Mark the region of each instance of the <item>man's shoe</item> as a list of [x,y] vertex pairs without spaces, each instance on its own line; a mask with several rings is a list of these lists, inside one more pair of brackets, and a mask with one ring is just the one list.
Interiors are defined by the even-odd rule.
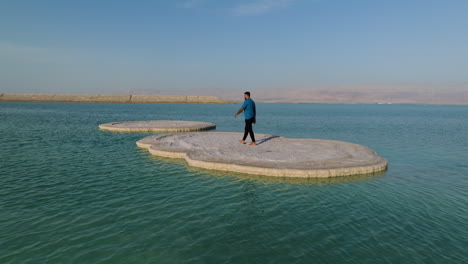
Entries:
[[245,144],[245,141],[244,140],[240,140],[240,143]]
[[250,144],[248,145],[254,146],[258,145],[255,143],[257,142],[253,142]]

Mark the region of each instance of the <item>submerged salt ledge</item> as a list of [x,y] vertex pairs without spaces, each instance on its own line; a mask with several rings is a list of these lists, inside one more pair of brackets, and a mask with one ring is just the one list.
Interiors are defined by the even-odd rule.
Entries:
[[155,120],[151,121],[136,121],[116,122],[104,124],[99,125],[99,128],[103,130],[115,131],[126,132],[187,132],[208,130],[216,128],[216,125],[212,123],[191,121],[162,120]]
[[202,168],[281,177],[331,177],[373,173],[386,170],[387,166],[387,161],[372,150],[364,146],[346,142],[315,139],[289,139],[277,136],[256,134],[258,146],[251,146],[239,143],[242,133],[212,132],[192,133],[157,135],[144,138],[136,143],[139,147],[148,149],[151,154],[163,157],[176,158],[183,158],[192,166]]

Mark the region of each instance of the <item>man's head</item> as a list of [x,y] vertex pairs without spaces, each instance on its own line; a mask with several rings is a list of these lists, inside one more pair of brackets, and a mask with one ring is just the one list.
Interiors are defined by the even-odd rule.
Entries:
[[246,100],[250,98],[250,92],[248,91],[247,90],[244,94],[244,99]]

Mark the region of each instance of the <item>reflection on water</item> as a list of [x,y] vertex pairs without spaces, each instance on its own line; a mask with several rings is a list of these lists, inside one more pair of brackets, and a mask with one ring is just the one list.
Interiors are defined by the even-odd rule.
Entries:
[[360,175],[345,176],[339,177],[315,178],[309,178],[287,177],[279,177],[259,175],[244,174],[240,173],[232,172],[222,172],[214,170],[209,170],[193,167],[187,168],[192,171],[196,171],[202,174],[208,174],[214,177],[234,177],[239,179],[246,180],[256,181],[263,184],[283,183],[296,184],[307,184],[322,185],[338,183],[342,183],[362,181],[374,179],[377,177],[383,177],[387,172],[383,171],[375,173]]
[[145,149],[139,148],[137,147],[138,151],[147,152],[150,158],[159,161],[175,163],[181,165],[186,166],[187,170],[194,172],[197,172],[202,175],[208,175],[221,178],[226,177],[234,177],[243,180],[257,181],[263,184],[276,183],[305,184],[325,185],[326,184],[353,182],[366,180],[384,176],[387,171],[382,171],[373,173],[347,176],[336,177],[318,178],[314,177],[310,178],[292,177],[279,177],[263,175],[257,175],[234,172],[204,169],[191,166],[183,159],[169,158],[152,155]]

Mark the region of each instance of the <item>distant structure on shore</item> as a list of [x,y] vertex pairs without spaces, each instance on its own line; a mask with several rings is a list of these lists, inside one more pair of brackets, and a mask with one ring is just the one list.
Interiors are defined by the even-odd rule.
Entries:
[[70,102],[93,103],[155,103],[194,104],[230,104],[233,102],[226,101],[216,96],[187,96],[177,95],[173,96],[169,95],[110,95],[88,94],[10,94],[6,93],[4,94],[0,94],[0,102]]

